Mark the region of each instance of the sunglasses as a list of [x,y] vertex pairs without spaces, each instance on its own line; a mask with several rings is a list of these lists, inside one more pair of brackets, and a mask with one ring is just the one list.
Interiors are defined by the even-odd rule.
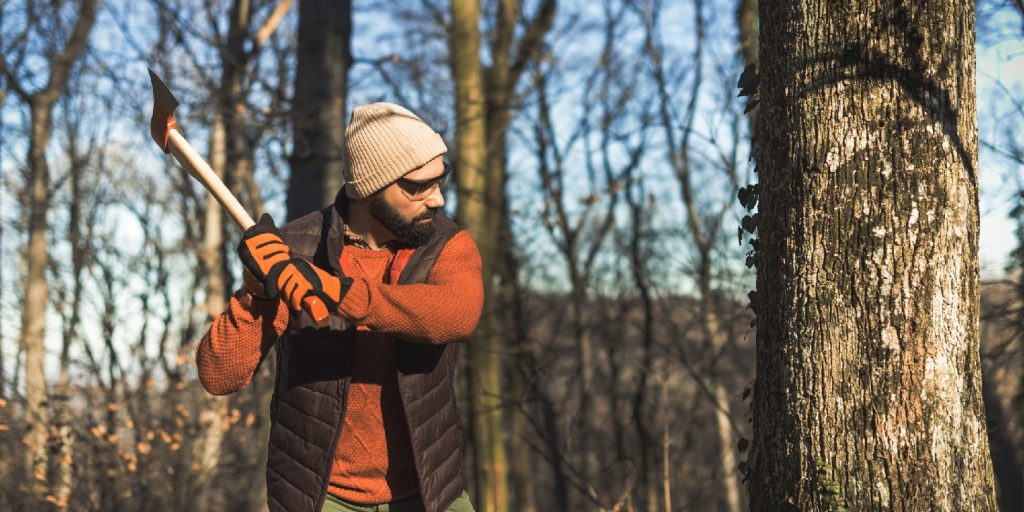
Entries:
[[451,165],[447,162],[443,162],[444,168],[442,174],[435,178],[427,180],[415,180],[404,178],[398,178],[397,183],[405,195],[411,200],[423,200],[429,197],[433,192],[435,186],[443,191],[445,185],[452,170]]

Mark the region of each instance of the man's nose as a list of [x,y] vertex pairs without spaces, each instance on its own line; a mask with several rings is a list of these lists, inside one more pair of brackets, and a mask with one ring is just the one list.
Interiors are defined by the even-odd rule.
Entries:
[[435,186],[432,190],[425,203],[428,208],[440,208],[444,206],[445,200],[442,192],[441,187]]

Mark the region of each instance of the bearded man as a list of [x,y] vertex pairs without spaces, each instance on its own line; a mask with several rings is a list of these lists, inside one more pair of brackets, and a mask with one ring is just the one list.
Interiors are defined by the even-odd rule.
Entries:
[[[480,254],[471,236],[443,214],[443,186],[451,170],[442,158],[448,150],[440,136],[417,116],[396,104],[378,103],[354,108],[345,143],[345,183],[332,205],[277,228],[267,214],[244,234],[237,250],[244,266],[245,286],[234,294],[226,311],[215,319],[200,343],[196,355],[199,377],[205,389],[216,396],[234,393],[248,385],[271,349],[277,353],[277,371],[272,402],[267,474],[268,507],[273,511],[472,511],[462,472],[462,431],[454,390],[454,371],[459,347],[471,334],[479,321],[483,300]],[[303,298],[317,297],[332,311],[326,323],[317,324],[302,308]]]

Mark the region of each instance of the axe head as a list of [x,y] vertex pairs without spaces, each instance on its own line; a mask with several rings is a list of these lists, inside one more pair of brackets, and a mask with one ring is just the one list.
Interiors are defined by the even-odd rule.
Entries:
[[155,74],[153,70],[149,69],[154,99],[153,111],[151,121],[151,135],[164,152],[168,152],[168,133],[170,129],[177,129],[173,114],[179,103],[159,77]]

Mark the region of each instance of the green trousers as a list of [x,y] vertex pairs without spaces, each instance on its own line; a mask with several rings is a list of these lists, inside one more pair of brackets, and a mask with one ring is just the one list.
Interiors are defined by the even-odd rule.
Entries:
[[[346,502],[328,494],[321,512],[421,512],[425,509],[419,494],[384,504],[376,505],[363,505]],[[463,491],[461,495],[448,507],[447,512],[475,512],[467,492]]]

